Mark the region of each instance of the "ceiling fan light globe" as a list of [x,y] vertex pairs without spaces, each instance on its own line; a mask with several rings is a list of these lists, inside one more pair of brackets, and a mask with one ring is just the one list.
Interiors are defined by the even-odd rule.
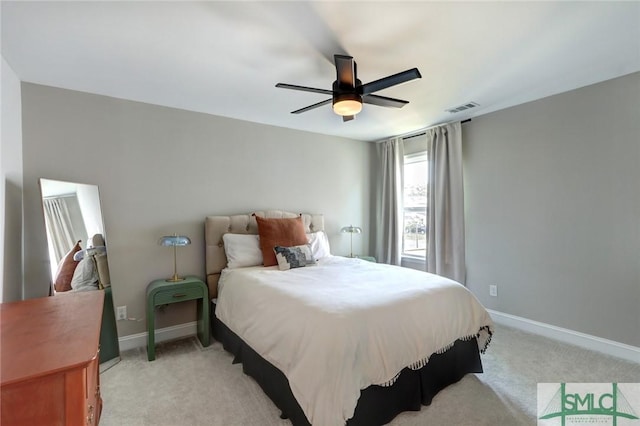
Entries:
[[333,105],[333,109],[336,114],[343,116],[352,116],[358,114],[362,109],[362,100],[360,95],[356,94],[344,94],[342,95],[337,95],[334,100]]

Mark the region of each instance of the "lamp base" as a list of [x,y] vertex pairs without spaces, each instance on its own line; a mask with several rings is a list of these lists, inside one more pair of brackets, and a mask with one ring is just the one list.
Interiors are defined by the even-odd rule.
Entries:
[[177,282],[185,280],[185,278],[179,277],[176,275],[174,275],[174,276],[165,280],[167,282]]

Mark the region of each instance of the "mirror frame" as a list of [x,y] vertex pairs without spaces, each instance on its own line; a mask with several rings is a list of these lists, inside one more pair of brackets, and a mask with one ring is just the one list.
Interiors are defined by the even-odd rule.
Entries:
[[[43,218],[45,223],[45,229],[47,244],[47,249],[50,265],[50,296],[55,297],[54,283],[59,263],[52,259],[53,240],[49,233],[46,216],[45,198],[57,195],[76,195],[78,208],[74,214],[82,218],[83,232],[72,236],[73,241],[83,240],[84,254],[87,254],[88,241],[97,234],[102,234],[104,250],[108,247],[99,189],[97,185],[57,180],[45,178],[40,178],[39,183]],[[105,278],[105,295],[100,336],[100,368],[101,372],[114,365],[120,360],[119,344],[115,316],[109,266],[106,254],[101,262],[95,264],[101,276]],[[100,286],[95,290],[101,290]]]

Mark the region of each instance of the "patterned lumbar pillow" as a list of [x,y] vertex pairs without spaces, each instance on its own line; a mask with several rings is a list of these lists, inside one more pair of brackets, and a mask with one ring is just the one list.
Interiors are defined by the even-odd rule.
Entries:
[[311,247],[308,245],[302,245],[290,247],[275,246],[274,249],[275,256],[280,270],[286,270],[313,265],[316,263],[311,253]]

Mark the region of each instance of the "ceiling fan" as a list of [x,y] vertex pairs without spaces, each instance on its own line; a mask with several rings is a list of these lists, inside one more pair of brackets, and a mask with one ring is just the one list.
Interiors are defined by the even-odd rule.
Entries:
[[293,111],[292,114],[297,114],[308,111],[327,104],[332,103],[334,112],[343,117],[343,121],[349,121],[354,119],[356,114],[360,112],[364,103],[387,107],[402,108],[408,101],[376,95],[372,93],[422,77],[417,67],[364,84],[357,77],[357,67],[353,57],[335,54],[334,59],[336,70],[336,79],[333,83],[332,90],[321,89],[282,83],[277,83],[276,87],[331,95],[331,98],[303,108]]

